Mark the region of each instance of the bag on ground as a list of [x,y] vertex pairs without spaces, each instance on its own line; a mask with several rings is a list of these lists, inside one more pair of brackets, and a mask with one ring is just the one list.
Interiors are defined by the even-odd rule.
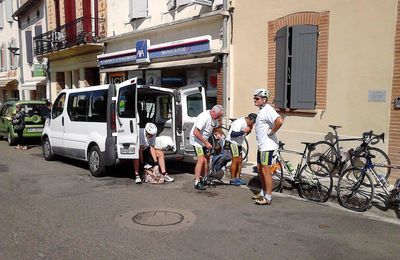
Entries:
[[156,184],[160,184],[164,183],[164,175],[160,173],[159,168],[156,164],[156,166],[145,165],[144,169],[145,181],[147,183]]

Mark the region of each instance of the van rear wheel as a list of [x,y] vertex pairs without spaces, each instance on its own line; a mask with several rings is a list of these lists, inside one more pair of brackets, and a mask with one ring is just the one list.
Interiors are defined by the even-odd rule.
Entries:
[[91,173],[94,177],[99,177],[104,176],[106,168],[105,167],[104,162],[103,155],[100,151],[98,147],[99,146],[94,146],[90,149],[89,153],[88,158],[89,169]]

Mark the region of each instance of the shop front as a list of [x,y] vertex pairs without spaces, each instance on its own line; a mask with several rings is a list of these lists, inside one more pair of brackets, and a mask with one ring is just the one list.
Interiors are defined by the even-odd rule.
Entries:
[[218,95],[222,95],[221,88],[222,90],[221,81],[217,79],[221,76],[221,68],[219,53],[211,53],[211,35],[205,35],[181,40],[152,45],[150,45],[150,39],[136,41],[134,46],[130,49],[98,55],[98,61],[102,75],[103,83],[118,83],[130,78],[137,77],[141,79],[142,84],[171,88],[176,88],[195,83],[201,83],[204,87],[206,91],[207,101],[207,106],[211,107],[216,104]]

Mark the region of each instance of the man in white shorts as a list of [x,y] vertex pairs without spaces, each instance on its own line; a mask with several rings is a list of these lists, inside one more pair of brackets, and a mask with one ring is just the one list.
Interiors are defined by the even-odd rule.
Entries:
[[[219,125],[218,120],[222,117],[223,113],[223,107],[220,105],[216,105],[210,110],[204,111],[198,115],[190,133],[190,144],[193,145],[195,152],[197,156],[197,160],[195,168],[195,175],[194,188],[200,190],[205,190],[205,182],[208,175],[208,170],[210,155],[210,151],[212,148],[212,144],[208,140],[211,135]],[[217,138],[221,138],[221,136],[218,132],[216,135]],[[201,176],[203,176],[203,181],[199,181]]]
[[257,167],[262,186],[262,191],[255,198],[255,203],[259,205],[270,205],[272,200],[272,194],[273,184],[271,167],[273,154],[276,149],[278,149],[278,140],[275,133],[280,129],[284,121],[282,118],[271,105],[267,104],[270,94],[267,89],[257,89],[254,94],[254,104],[260,108],[255,125],[255,131],[258,148],[257,157]]

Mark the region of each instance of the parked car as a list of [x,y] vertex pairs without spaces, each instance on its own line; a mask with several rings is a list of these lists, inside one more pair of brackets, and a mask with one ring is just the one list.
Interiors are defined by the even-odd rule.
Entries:
[[20,104],[22,106],[22,110],[26,113],[25,122],[25,129],[23,134],[25,138],[29,139],[36,138],[40,140],[42,133],[44,125],[44,120],[42,116],[42,112],[46,106],[46,102],[41,100],[31,100],[27,101],[15,100],[11,100],[6,102],[1,106],[0,113],[0,137],[6,137],[9,145],[14,145],[17,135],[14,130],[12,122],[12,117],[16,112],[16,104]]
[[204,88],[199,84],[195,84],[176,89],[171,89],[152,86],[137,85],[137,77],[116,85],[112,84],[76,89],[66,89],[60,92],[53,105],[50,120],[46,121],[42,137],[43,156],[47,160],[52,160],[55,155],[60,155],[88,162],[89,170],[93,176],[100,176],[104,174],[107,166],[111,166],[124,159],[135,159],[139,157],[139,127],[143,127],[148,121],[157,125],[158,129],[156,140],[156,145],[160,149],[164,149],[165,159],[182,160],[187,156],[193,158],[195,152],[189,142],[189,134],[197,115],[206,109],[205,94]]

